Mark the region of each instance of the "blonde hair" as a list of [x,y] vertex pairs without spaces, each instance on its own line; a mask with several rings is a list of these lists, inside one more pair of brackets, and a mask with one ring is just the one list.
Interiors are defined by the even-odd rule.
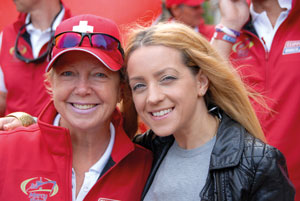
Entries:
[[140,47],[144,46],[161,45],[173,48],[179,50],[183,56],[183,62],[189,67],[193,68],[196,66],[201,69],[204,74],[208,77],[209,83],[209,87],[205,96],[206,104],[209,105],[216,105],[232,118],[246,128],[246,130],[254,136],[264,141],[265,139],[262,129],[248,97],[255,99],[255,95],[248,90],[234,68],[216,52],[207,40],[202,36],[187,26],[176,22],[170,23],[162,23],[146,28],[139,28],[131,31],[127,41],[127,46],[125,50],[125,64],[126,64],[131,53]]

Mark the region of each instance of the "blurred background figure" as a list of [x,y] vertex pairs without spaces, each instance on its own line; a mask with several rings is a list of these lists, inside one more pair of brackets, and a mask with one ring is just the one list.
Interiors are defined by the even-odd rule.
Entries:
[[[205,12],[204,6],[205,4],[205,0],[163,0],[162,3],[162,12],[161,16],[157,19],[155,23],[159,23],[158,22],[170,20],[170,21],[175,20],[183,23],[191,27],[196,31],[200,33],[206,37],[207,39],[211,38],[214,32],[214,26],[206,23],[204,18]],[[210,21],[211,24],[212,22],[213,21],[206,18],[206,21]]]
[[50,98],[44,86],[44,78],[45,68],[48,63],[47,57],[50,47],[49,42],[53,35],[56,28],[62,20],[70,17],[70,10],[65,7],[60,0],[14,0],[17,11],[20,12],[18,19],[12,24],[4,28],[0,35],[0,116],[13,112],[20,111],[24,111],[35,116],[39,114],[44,105],[48,102]]
[[284,154],[286,158],[289,175],[296,189],[296,201],[300,201],[300,149],[299,145],[300,137],[299,133],[300,129],[300,78],[300,70],[299,66],[300,62],[300,0],[252,0],[251,2],[244,0],[220,0],[220,9],[221,17],[220,24],[216,26],[216,32],[214,35],[213,45],[225,58],[229,58],[237,66],[242,77],[245,82],[256,91],[264,95],[267,104],[271,111],[266,111],[258,105],[254,104],[255,109],[265,134],[268,143],[277,148]]

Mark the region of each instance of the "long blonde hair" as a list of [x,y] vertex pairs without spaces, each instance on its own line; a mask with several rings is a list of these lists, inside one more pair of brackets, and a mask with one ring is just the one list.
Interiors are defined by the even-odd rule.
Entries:
[[262,129],[252,106],[250,102],[249,98],[255,98],[253,93],[246,89],[246,87],[236,71],[227,61],[222,58],[204,37],[187,26],[179,23],[162,23],[146,28],[139,28],[131,31],[128,38],[125,53],[125,64],[126,64],[131,53],[135,50],[142,46],[162,45],[176,49],[182,52],[184,63],[189,67],[199,67],[208,78],[209,82],[209,87],[205,96],[206,104],[209,105],[215,105],[219,107],[233,119],[246,128],[246,130],[254,136],[264,141],[265,139]]

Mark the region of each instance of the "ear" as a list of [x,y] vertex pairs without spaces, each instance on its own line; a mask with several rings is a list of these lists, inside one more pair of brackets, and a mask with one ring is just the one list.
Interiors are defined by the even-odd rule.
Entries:
[[199,96],[203,97],[206,93],[208,89],[209,85],[209,81],[207,76],[203,73],[201,69],[200,69],[197,75],[196,76],[198,88],[198,96]]
[[54,75],[49,75],[48,77],[45,75],[44,85],[48,93],[51,97],[52,98],[53,98],[52,85],[54,77]]

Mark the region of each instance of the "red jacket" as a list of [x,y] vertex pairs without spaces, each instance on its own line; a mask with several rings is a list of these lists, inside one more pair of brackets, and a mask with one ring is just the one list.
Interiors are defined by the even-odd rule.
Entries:
[[[4,80],[7,90],[6,109],[5,114],[7,114],[18,111],[24,111],[34,116],[38,116],[44,107],[49,101],[50,97],[44,86],[44,74],[48,61],[46,60],[40,63],[26,63],[16,58],[14,51],[15,42],[20,28],[25,24],[26,14],[20,14],[20,15],[17,21],[9,26],[3,29],[2,44],[0,55],[0,65],[4,75]],[[19,38],[19,42],[20,52],[29,58],[33,58],[31,45],[24,39],[30,40],[29,34],[26,34]],[[71,15],[70,10],[64,6],[65,10],[64,19],[69,18]],[[44,52],[48,44],[45,44],[40,52]]]
[[243,31],[237,42],[233,45],[231,58],[233,62],[239,66],[239,70],[246,83],[266,97],[266,101],[268,105],[275,112],[267,112],[255,104],[256,111],[263,127],[268,143],[279,149],[286,157],[289,175],[296,188],[296,200],[300,201],[300,148],[299,144],[300,140],[300,51],[300,1],[293,0],[292,9],[287,18],[279,27],[274,37],[270,52],[266,52],[263,45],[257,36],[253,27],[250,22],[245,26]]
[[[45,109],[39,118],[38,124],[25,128],[23,127],[10,132],[1,132],[0,137],[0,201],[6,201],[10,200],[25,201],[41,200],[42,196],[48,201],[72,201],[72,188],[71,184],[72,172],[72,146],[69,131],[61,127],[53,126],[52,123],[57,113],[52,102],[51,102]],[[122,120],[118,111],[115,111],[112,122],[115,127],[115,141],[110,159],[106,165],[101,176],[84,199],[86,201],[111,201],[115,200],[130,201],[139,201],[147,178],[151,168],[152,160],[152,153],[149,151],[133,143],[126,135],[122,128]]]

